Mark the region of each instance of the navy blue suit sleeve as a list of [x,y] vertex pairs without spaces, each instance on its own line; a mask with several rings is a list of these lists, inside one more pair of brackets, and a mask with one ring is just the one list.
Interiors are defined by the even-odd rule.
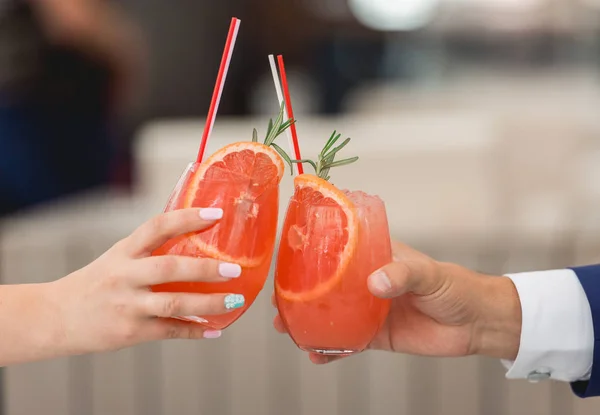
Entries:
[[581,398],[600,396],[600,265],[591,265],[589,266],[571,268],[576,274],[584,290],[590,305],[592,316],[594,332],[594,350],[593,361],[590,380],[586,381],[572,382],[571,386],[574,393]]

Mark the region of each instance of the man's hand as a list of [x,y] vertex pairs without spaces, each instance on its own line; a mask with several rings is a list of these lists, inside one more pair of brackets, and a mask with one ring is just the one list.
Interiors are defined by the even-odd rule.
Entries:
[[[404,244],[394,243],[394,261],[371,275],[368,281],[369,290],[377,297],[394,299],[386,322],[368,347],[373,349],[428,356],[464,356],[478,354],[514,360],[518,352],[521,326],[521,310],[517,292],[512,282],[507,277],[493,277],[477,273],[457,265],[438,262]],[[326,363],[336,358],[311,354],[311,360],[316,363]],[[286,332],[281,317],[276,316],[274,324],[278,331]]]

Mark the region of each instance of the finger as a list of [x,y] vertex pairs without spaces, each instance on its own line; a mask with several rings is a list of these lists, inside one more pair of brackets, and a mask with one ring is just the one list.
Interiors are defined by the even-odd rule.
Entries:
[[159,317],[178,317],[192,315],[196,316],[221,314],[229,312],[244,306],[245,302],[244,296],[240,294],[204,294],[174,293],[165,292],[161,293],[148,293],[144,295],[143,304],[142,308],[145,315]]
[[324,364],[330,363],[344,358],[348,356],[328,356],[315,353],[309,353],[309,359],[315,364],[321,365]]
[[277,308],[276,297],[275,298],[275,293],[273,292],[271,296],[271,303],[273,307]]
[[127,245],[133,255],[147,255],[164,244],[170,239],[186,233],[203,230],[212,225],[223,216],[223,210],[219,208],[193,208],[191,209],[182,209],[173,211],[156,216],[143,224],[134,231],[127,239]]
[[273,325],[276,330],[277,331],[282,334],[288,333],[287,332],[287,330],[283,322],[283,321],[279,315],[276,315],[273,321]]
[[418,251],[411,247],[401,242],[393,241],[392,244],[392,249],[393,259],[397,262],[407,260],[418,260],[427,261],[432,259],[423,253]]
[[428,295],[434,292],[441,286],[442,280],[436,266],[432,261],[412,260],[403,260],[405,261],[394,262],[387,265],[370,275],[368,279],[368,287],[372,294],[381,298],[391,298],[400,296],[408,292],[414,293],[418,295]]
[[219,282],[228,281],[234,278],[238,278],[242,272],[241,266],[212,259],[206,258],[196,258],[184,256],[166,255],[160,256],[150,257],[135,261],[130,261],[131,267],[130,275],[135,275],[139,277],[135,278],[140,285],[145,286],[174,282]]
[[177,339],[189,339],[193,340],[202,339],[212,339],[219,338],[222,333],[220,330],[209,329],[196,323],[173,319],[156,319],[151,324],[149,332],[150,334],[150,340]]

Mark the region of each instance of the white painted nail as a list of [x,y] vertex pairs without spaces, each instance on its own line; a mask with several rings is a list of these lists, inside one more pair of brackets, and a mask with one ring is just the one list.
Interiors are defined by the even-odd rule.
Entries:
[[199,214],[201,219],[210,221],[214,220],[218,220],[222,218],[223,216],[223,210],[220,208],[201,208]]
[[218,267],[219,273],[222,277],[229,278],[236,278],[240,276],[242,272],[241,266],[237,264],[227,263],[220,263]]
[[220,337],[222,333],[220,330],[208,330],[203,333],[203,337],[207,339],[215,339]]

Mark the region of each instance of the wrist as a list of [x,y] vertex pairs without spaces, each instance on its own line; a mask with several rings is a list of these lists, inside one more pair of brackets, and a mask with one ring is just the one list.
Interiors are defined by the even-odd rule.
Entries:
[[28,288],[29,293],[27,294],[29,311],[27,314],[27,330],[32,333],[32,341],[34,356],[31,357],[35,360],[61,357],[67,354],[65,346],[64,337],[62,334],[62,327],[59,310],[60,300],[56,295],[55,282],[48,282],[23,286]]
[[55,308],[49,296],[51,290],[50,283],[42,284],[26,284],[1,286],[0,291],[0,330],[3,334],[3,338],[11,340],[7,342],[0,342],[0,366],[57,357],[64,355],[60,333],[60,325],[56,315]]
[[519,296],[516,288],[511,280],[507,277],[497,277],[483,276],[481,280],[483,288],[479,297],[479,307],[480,313],[475,325],[475,354],[508,360],[515,360],[519,350],[522,324],[522,314]]

